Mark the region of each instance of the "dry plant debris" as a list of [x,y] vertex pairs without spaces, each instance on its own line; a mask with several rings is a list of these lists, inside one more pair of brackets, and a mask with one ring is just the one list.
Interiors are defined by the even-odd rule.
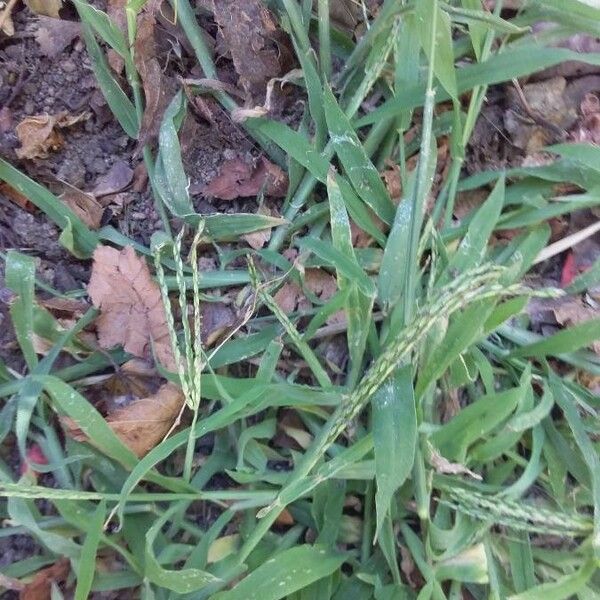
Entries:
[[94,253],[94,261],[88,291],[94,305],[101,312],[96,322],[100,347],[108,349],[121,345],[129,353],[147,360],[152,359],[152,349],[158,362],[171,371],[176,371],[176,366],[172,351],[159,287],[152,277],[144,259],[138,257],[132,247],[126,247],[120,251],[108,246],[99,246]]

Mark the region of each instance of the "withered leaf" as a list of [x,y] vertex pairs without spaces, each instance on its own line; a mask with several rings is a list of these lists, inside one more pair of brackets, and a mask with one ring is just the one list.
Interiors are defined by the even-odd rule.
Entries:
[[157,58],[157,53],[155,35],[156,20],[154,14],[159,7],[157,2],[150,2],[138,17],[137,32],[134,47],[134,55],[135,65],[141,79],[145,98],[145,107],[138,137],[138,148],[142,147],[157,134],[163,114],[170,100],[170,91],[172,87],[170,80],[165,76]]
[[70,561],[66,558],[62,558],[52,565],[41,570],[36,573],[32,581],[25,585],[25,587],[20,591],[19,600],[51,600],[51,587],[53,582],[57,583],[61,583],[65,581],[70,571]]
[[242,84],[250,94],[262,92],[268,80],[278,76],[285,68],[284,63],[289,53],[287,38],[279,28],[272,14],[259,0],[246,0],[242,2],[235,0],[215,0],[213,4],[214,15],[233,60],[236,71],[240,77]]
[[219,174],[208,185],[204,191],[205,195],[225,200],[230,200],[240,197],[257,196],[262,189],[267,196],[285,197],[288,183],[286,174],[280,168],[262,156],[254,166],[238,158],[225,161],[221,166]]
[[47,158],[50,152],[59,150],[63,143],[63,138],[59,130],[73,125],[90,117],[89,113],[83,113],[79,115],[72,115],[64,111],[54,115],[38,115],[25,117],[14,129],[21,144],[15,151],[18,157],[22,159]]
[[4,196],[13,202],[18,206],[23,209],[29,212],[35,212],[36,208],[34,204],[26,197],[20,192],[5,182],[0,182],[0,194]]
[[89,194],[63,181],[65,189],[60,198],[86,225],[92,229],[97,229],[100,227],[104,210],[92,194]]
[[62,0],[25,0],[25,3],[32,12],[39,15],[43,15],[54,18],[59,18],[59,12],[62,7]]
[[[253,249],[258,250],[260,249],[270,240],[272,228],[268,227],[254,232],[242,235],[242,237]],[[257,214],[267,216],[275,216],[268,208],[263,205],[258,208]]]
[[38,16],[38,26],[34,34],[34,37],[40,48],[42,54],[49,58],[55,58],[81,34],[81,26],[78,22],[61,19],[52,18],[47,16]]
[[207,347],[212,346],[219,337],[230,327],[236,322],[234,311],[229,306],[222,302],[204,302],[201,306],[202,327],[201,328],[201,337],[203,344]]
[[[126,406],[113,411],[106,417],[106,421],[115,433],[132,452],[141,458],[162,441],[173,425],[185,402],[183,392],[175,384],[167,383],[160,387],[156,393],[147,397],[135,400]],[[81,430],[77,428],[72,420],[64,417],[63,421],[68,435],[78,441],[93,442]]]
[[97,246],[93,256],[94,260],[88,291],[94,306],[100,310],[100,314],[96,321],[99,343],[104,348],[108,349],[120,345],[128,352],[136,356],[147,359],[152,358],[152,346],[158,361],[170,371],[176,371],[177,367],[172,353],[167,325],[159,287],[154,281],[144,260],[136,255],[132,247],[126,247],[120,251],[108,246]]
[[117,160],[111,167],[108,172],[101,176],[98,180],[92,192],[94,196],[99,197],[110,195],[120,192],[129,186],[133,180],[134,172],[124,160]]

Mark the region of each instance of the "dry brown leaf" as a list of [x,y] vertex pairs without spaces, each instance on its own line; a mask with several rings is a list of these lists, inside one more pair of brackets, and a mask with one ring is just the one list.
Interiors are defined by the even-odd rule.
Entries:
[[3,0],[0,3],[0,31],[9,37],[13,36],[15,32],[14,25],[12,18],[12,11],[16,3],[16,0],[9,0],[6,2]]
[[129,353],[148,360],[152,358],[152,346],[158,361],[170,371],[176,371],[177,367],[172,351],[159,287],[152,278],[145,260],[137,256],[133,248],[129,246],[120,251],[108,246],[97,246],[93,256],[94,260],[88,291],[94,305],[101,312],[96,322],[100,347],[107,349],[120,345]]
[[78,22],[61,19],[52,18],[47,16],[39,16],[37,26],[34,37],[40,48],[42,54],[49,58],[55,58],[81,34],[81,26]]
[[397,201],[401,198],[402,192],[401,177],[400,168],[397,164],[393,164],[384,170],[381,174],[389,194],[392,199]]
[[82,191],[66,182],[62,182],[64,186],[65,190],[59,197],[90,229],[98,229],[101,224],[104,209],[93,195]]
[[219,173],[208,185],[204,191],[205,195],[225,200],[230,200],[240,197],[257,196],[263,189],[266,196],[284,197],[287,191],[288,180],[286,175],[280,168],[262,156],[254,166],[237,158],[225,161],[221,166]]
[[138,138],[138,148],[142,148],[147,142],[157,134],[161,122],[162,116],[170,101],[169,91],[172,87],[169,79],[165,76],[157,58],[156,42],[154,32],[156,23],[155,12],[158,8],[157,3],[153,1],[138,15],[137,32],[134,47],[135,51],[134,55],[136,68],[140,75],[144,91],[145,107]]
[[[334,276],[322,269],[316,268],[307,268],[304,274],[304,284],[307,290],[319,298],[320,301],[325,302],[331,298],[337,291],[337,282]],[[286,282],[276,293],[273,298],[280,308],[287,314],[297,311],[301,311],[310,309],[312,305],[301,288],[295,282]],[[345,318],[343,311],[339,311],[329,316],[327,320],[327,324],[331,324],[339,322]]]
[[[156,393],[145,398],[135,400],[126,406],[112,411],[106,418],[107,423],[124,444],[137,456],[141,458],[156,446],[165,436],[169,431],[177,418],[185,401],[184,395],[180,388],[171,383],[166,383],[160,387]],[[68,433],[74,440],[92,442],[70,419],[64,417],[63,422]]]
[[117,160],[111,167],[106,174],[102,175],[97,182],[91,193],[96,197],[108,196],[122,191],[130,185],[133,180],[134,172],[124,160]]
[[17,190],[5,182],[0,182],[0,194],[4,196],[16,204],[16,205],[29,212],[35,212],[36,208],[34,204],[27,199],[29,198],[26,197]]
[[282,32],[270,11],[258,0],[246,0],[242,2],[235,0],[218,0],[213,2],[214,17],[218,24],[226,46],[230,53],[242,85],[251,96],[258,93],[262,94],[268,81],[286,71],[292,55],[287,36]]
[[201,330],[201,338],[204,346],[209,347],[213,345],[229,327],[235,324],[236,318],[233,310],[227,304],[220,302],[204,302],[201,306],[202,325]]
[[[253,249],[258,250],[262,248],[270,240],[272,228],[268,227],[251,233],[245,234],[241,236]],[[261,204],[256,214],[267,216],[275,216],[268,208]]]
[[53,582],[57,584],[64,583],[70,571],[70,561],[66,558],[62,558],[52,565],[41,570],[36,573],[32,581],[26,585],[20,592],[19,596],[19,600],[51,600],[51,587]]
[[467,475],[477,480],[482,480],[482,476],[472,471],[465,466],[459,463],[453,463],[440,454],[429,443],[429,448],[430,454],[428,458],[429,462],[437,473],[457,475],[462,474]]
[[54,18],[59,18],[59,12],[62,7],[62,0],[25,0],[25,3],[32,12],[39,15],[43,15]]
[[22,146],[14,151],[20,159],[48,158],[50,152],[59,150],[63,143],[63,138],[59,130],[73,125],[90,117],[89,113],[83,113],[79,115],[72,115],[64,111],[56,115],[38,115],[26,117],[16,126],[15,131]]

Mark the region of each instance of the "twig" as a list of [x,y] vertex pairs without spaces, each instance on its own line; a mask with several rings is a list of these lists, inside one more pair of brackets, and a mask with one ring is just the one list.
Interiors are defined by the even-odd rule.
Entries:
[[538,264],[566,250],[590,237],[599,231],[600,231],[600,221],[598,221],[581,230],[549,245],[540,252],[532,264],[534,265]]

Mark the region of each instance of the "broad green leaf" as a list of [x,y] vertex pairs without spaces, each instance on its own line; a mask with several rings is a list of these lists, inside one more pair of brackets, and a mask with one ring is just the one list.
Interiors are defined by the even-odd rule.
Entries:
[[[336,269],[337,273],[338,287],[342,292],[349,288],[348,298],[345,308],[348,323],[347,333],[348,345],[352,364],[349,378],[351,386],[358,377],[363,357],[370,325],[373,302],[373,296],[367,296],[360,291],[354,281],[345,277],[340,270]],[[334,175],[330,172],[327,182],[327,186],[330,209],[330,223],[333,246],[351,260],[360,269],[352,244],[352,236],[349,221],[341,191]]]
[[[497,84],[530,74],[570,60],[596,65],[600,65],[600,54],[594,53],[584,54],[563,48],[545,47],[533,45],[510,47],[483,62],[469,65],[457,70],[457,90],[460,95],[476,86]],[[395,96],[385,102],[382,106],[361,118],[355,125],[359,127],[378,122],[383,119],[397,115],[400,110],[414,108],[423,104],[425,86],[422,84],[397,92]],[[435,99],[439,102],[451,98],[450,93],[439,93]]]
[[302,589],[337,570],[345,560],[346,555],[318,546],[301,545],[283,551],[267,561],[237,584],[234,589],[214,595],[214,600],[279,600],[297,591]]
[[196,592],[211,584],[220,582],[218,578],[208,572],[193,568],[171,570],[163,568],[155,556],[153,548],[154,542],[162,527],[178,506],[174,505],[171,509],[165,512],[162,517],[156,520],[153,525],[145,534],[145,572],[145,577],[158,586],[174,591],[179,594]]
[[269,120],[261,118],[251,120],[257,123],[261,132],[273,141],[300,164],[306,168],[316,179],[322,182],[326,181],[329,168],[329,162],[307,139],[304,135],[293,130],[284,124],[273,120]]
[[511,353],[511,357],[538,357],[568,353],[589,345],[600,338],[600,319],[593,319],[562,330],[557,333],[533,343],[525,345],[515,349]]
[[552,582],[543,583],[528,590],[508,597],[508,600],[539,600],[543,598],[545,600],[566,600],[575,596],[587,583],[597,570],[597,563],[592,558],[583,564],[580,569],[572,573],[567,574]]
[[389,224],[393,222],[394,208],[386,188],[378,172],[365,151],[349,120],[338,105],[330,89],[326,86],[324,93],[325,113],[332,143],[348,177],[357,193],[379,218]]
[[[450,19],[448,15],[440,9],[437,0],[421,0],[416,4],[415,15],[421,40],[421,45],[429,60],[433,62],[433,67],[435,75],[450,97],[456,99],[458,95],[454,63],[454,55]],[[432,36],[435,36],[435,43],[431,44]]]
[[504,203],[505,181],[501,176],[487,199],[475,214],[469,225],[468,231],[461,242],[457,251],[453,254],[442,278],[442,283],[446,283],[453,277],[469,268],[480,265],[485,256],[489,239],[496,225]]
[[468,447],[473,443],[484,436],[507,418],[514,410],[524,392],[522,386],[482,397],[461,410],[454,418],[432,434],[430,438],[432,442],[445,458],[459,462],[464,461]]
[[180,143],[178,136],[178,131],[186,111],[186,101],[181,89],[173,98],[166,110],[159,131],[159,149],[156,161],[154,177],[155,186],[159,193],[162,201],[173,215],[189,220],[192,224],[197,224],[199,217],[195,212],[190,199],[188,189],[188,179],[183,166]]
[[580,415],[573,395],[568,391],[560,380],[554,373],[550,371],[549,378],[551,387],[557,402],[564,414],[575,441],[588,468],[591,480],[594,511],[594,531],[592,539],[592,546],[597,563],[600,557],[600,459],[597,449],[590,439]]
[[12,249],[8,251],[6,260],[5,275],[6,286],[14,293],[16,297],[11,304],[10,311],[13,327],[20,347],[29,369],[33,369],[38,363],[38,358],[33,345],[34,325],[34,310],[35,262],[33,258],[17,252]]
[[412,381],[412,367],[406,366],[401,369],[378,389],[372,400],[372,411],[377,491],[376,492],[376,511],[377,515],[376,536],[378,536],[389,509],[391,500],[394,494],[409,476],[413,465],[417,440],[417,422],[415,400]]
[[287,223],[285,219],[258,214],[234,213],[236,214],[215,214],[202,217],[205,224],[205,231],[213,241],[237,241],[241,235],[275,227]]
[[82,29],[85,43],[98,84],[107,103],[115,117],[127,135],[132,138],[137,138],[139,131],[139,126],[135,107],[115,79],[105,57],[88,24],[82,23]]
[[314,253],[331,264],[335,265],[339,272],[349,279],[355,281],[359,289],[367,296],[374,297],[376,293],[374,284],[358,264],[327,242],[311,237],[306,237],[297,241],[298,246]]
[[101,501],[91,516],[88,529],[86,530],[86,534],[79,561],[76,571],[77,585],[74,596],[75,600],[86,600],[89,596],[96,568],[96,556],[103,528],[106,511],[106,505],[105,501]]
[[74,240],[82,256],[90,257],[98,242],[98,237],[96,233],[91,231],[69,208],[48,190],[25,175],[7,162],[0,158],[0,180],[5,181],[23,195],[44,213],[53,222],[62,230],[70,224]]
[[415,396],[419,399],[429,386],[440,377],[453,362],[467,349],[483,335],[483,327],[487,317],[491,314],[494,304],[494,300],[487,300],[473,305],[453,319],[444,338],[426,358],[425,364],[420,370],[415,389]]
[[78,12],[83,22],[94,30],[104,42],[105,42],[123,58],[128,60],[129,56],[128,44],[123,34],[117,26],[109,17],[106,13],[98,9],[90,3],[79,0],[74,0]]

